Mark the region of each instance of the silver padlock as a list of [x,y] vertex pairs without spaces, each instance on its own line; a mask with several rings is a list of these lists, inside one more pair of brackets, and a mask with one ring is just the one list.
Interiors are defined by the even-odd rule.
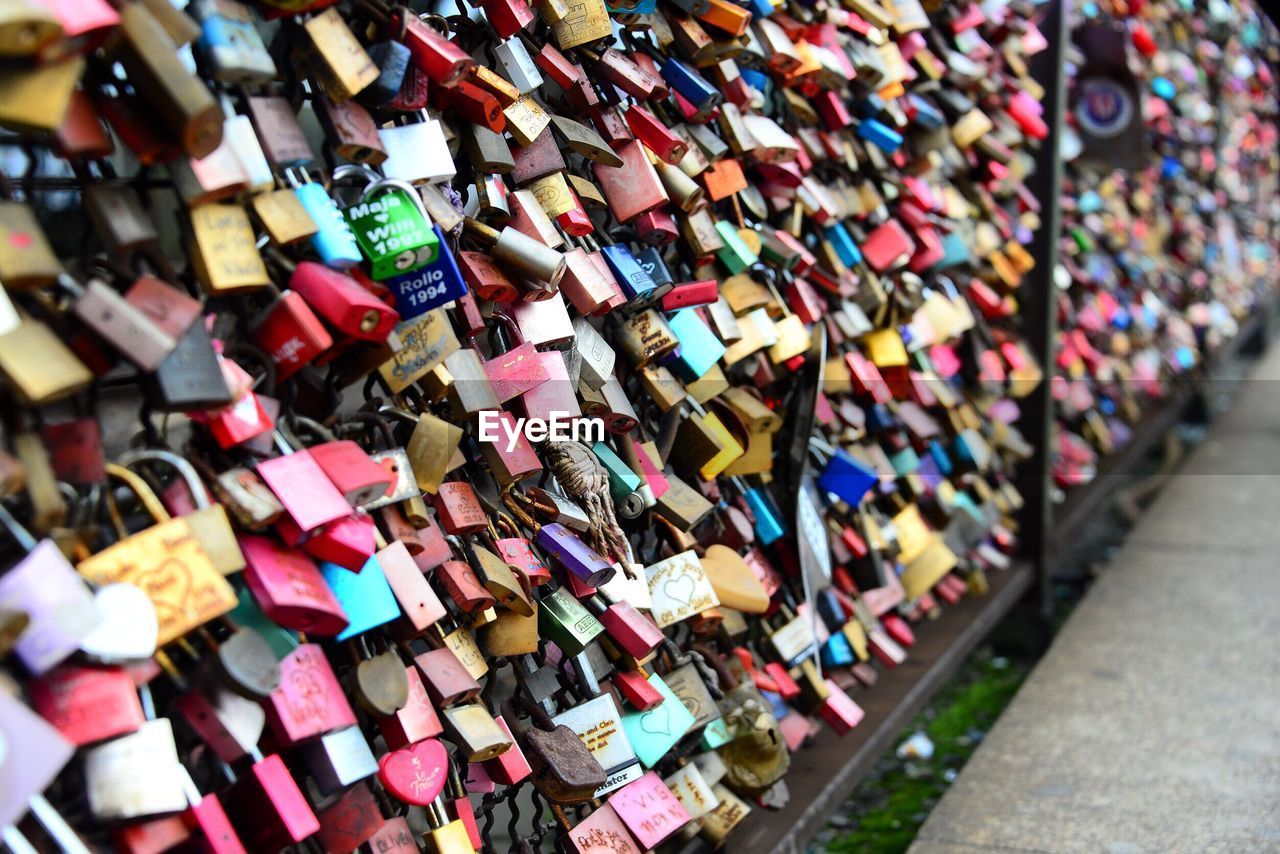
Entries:
[[246,174],[249,191],[256,193],[274,189],[276,185],[276,179],[263,151],[249,116],[234,114],[228,105],[226,110],[227,116],[223,126],[223,144],[230,147],[234,152]]
[[538,68],[529,54],[523,42],[517,36],[498,43],[493,50],[499,73],[509,81],[522,95],[530,93],[543,84],[543,78]]
[[575,531],[584,532],[590,529],[591,525],[590,518],[584,510],[570,499],[566,497],[542,488],[530,488],[530,494],[537,498],[554,506],[557,514],[552,521],[560,523]]
[[59,284],[73,296],[72,311],[79,319],[141,369],[153,373],[177,347],[177,341],[162,329],[148,316],[130,303],[118,292],[98,279],[92,278],[83,286],[65,273],[59,277]]
[[331,795],[377,773],[378,765],[370,746],[358,726],[352,726],[327,733],[318,740],[307,744],[303,750],[310,772],[322,794]]
[[457,175],[457,169],[448,147],[443,128],[440,122],[430,118],[423,111],[418,121],[378,130],[380,140],[387,153],[387,159],[380,165],[385,177],[405,181],[412,184],[421,183],[435,184],[450,181]]
[[720,296],[716,302],[707,306],[707,313],[714,331],[723,343],[727,345],[741,340],[742,336],[741,329],[736,316],[724,297]]
[[392,504],[403,502],[421,496],[407,451],[403,448],[393,448],[389,450],[375,452],[369,455],[371,459],[392,471],[395,477],[390,492],[363,505],[363,509],[370,511]]
[[581,359],[580,380],[593,390],[599,390],[612,377],[616,359],[616,353],[596,328],[584,317],[579,316],[572,321],[575,337],[574,350]]
[[88,750],[84,757],[85,777],[90,810],[98,821],[126,820],[183,811],[188,805],[170,719],[158,718],[144,723],[137,731]]

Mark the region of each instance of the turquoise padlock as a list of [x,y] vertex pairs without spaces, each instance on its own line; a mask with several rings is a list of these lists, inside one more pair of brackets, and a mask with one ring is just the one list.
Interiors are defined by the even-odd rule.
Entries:
[[641,487],[642,480],[605,442],[596,442],[592,447],[592,451],[608,473],[611,497],[616,504],[620,504]]
[[739,477],[733,477],[732,481],[741,491],[755,521],[754,528],[757,538],[762,545],[768,545],[780,538],[786,533],[786,526],[781,522],[781,517],[771,498],[761,490],[749,486]]
[[843,667],[852,665],[854,661],[854,654],[851,646],[846,636],[841,631],[830,635],[823,645],[820,651],[821,664],[824,668]]
[[725,346],[693,309],[686,308],[677,311],[668,316],[668,325],[681,344],[668,366],[685,382],[692,382],[702,377],[717,364],[726,351]]
[[322,576],[349,619],[349,626],[336,636],[338,641],[345,640],[392,621],[400,616],[401,611],[375,555],[370,557],[358,574],[329,562],[319,562],[319,568]]
[[653,673],[648,680],[649,684],[663,696],[662,703],[646,712],[634,712],[623,715],[621,723],[624,731],[642,765],[646,768],[651,768],[667,754],[693,726],[695,718],[659,675]]

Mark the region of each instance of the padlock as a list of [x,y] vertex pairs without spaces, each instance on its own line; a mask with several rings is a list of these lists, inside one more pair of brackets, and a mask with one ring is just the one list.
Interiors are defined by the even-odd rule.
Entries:
[[296,291],[289,290],[277,295],[268,306],[252,323],[249,333],[252,341],[270,355],[276,367],[278,380],[288,379],[334,345],[333,339],[307,303]]
[[239,206],[213,203],[197,206],[190,211],[193,264],[202,287],[211,295],[235,294],[264,287],[270,284],[270,276],[257,248],[252,225],[244,209]]
[[386,178],[404,181],[413,185],[425,183],[438,183],[451,180],[457,175],[457,168],[449,151],[441,123],[433,118],[379,129],[379,138],[388,158],[380,165]]
[[0,251],[0,274],[7,287],[20,289],[47,286],[63,275],[62,268],[32,210],[28,205],[14,201],[0,201],[0,237],[3,241]]
[[348,625],[347,617],[312,560],[295,549],[288,548],[268,537],[242,534],[238,541],[246,561],[245,580],[256,601],[265,613],[278,623],[292,629],[320,635],[335,635]]
[[250,850],[295,844],[316,833],[321,825],[288,769],[278,755],[272,754],[255,762],[225,794],[227,812],[237,832]]
[[530,703],[524,704],[533,717],[536,728],[526,730],[518,721],[516,704],[513,700],[504,703],[503,718],[523,748],[531,769],[532,782],[542,795],[557,804],[581,803],[592,798],[607,779],[605,769],[572,728],[563,724],[555,725],[540,705]]
[[166,717],[145,722],[131,734],[113,740],[87,751],[84,758],[86,786],[90,810],[97,819],[105,821],[124,820],[184,810],[187,805],[171,723]]
[[179,61],[177,45],[145,3],[134,3],[120,11],[120,31],[123,37],[116,43],[115,55],[126,71],[136,91],[146,100],[167,130],[179,143],[189,157],[204,158],[221,144],[223,132],[223,114],[209,90]]
[[502,729],[482,703],[470,703],[442,709],[442,718],[447,736],[460,747],[465,757],[471,762],[484,762],[503,755],[509,751],[513,743],[509,734]]
[[670,200],[641,142],[636,139],[614,149],[622,164],[615,167],[607,164],[602,160],[592,164],[593,174],[615,218],[620,222],[628,222]]
[[336,9],[330,8],[305,20],[303,27],[319,60],[315,67],[329,92],[336,98],[344,100],[357,96],[379,78],[379,70]]
[[575,655],[583,651],[586,645],[603,631],[603,627],[596,618],[563,589],[557,589],[543,596],[539,603],[538,617],[540,630],[543,636],[555,643],[567,655]]
[[369,341],[384,341],[399,321],[398,314],[363,288],[348,275],[320,264],[303,260],[292,272],[289,282],[290,289],[300,295],[315,312],[329,324],[346,336]]
[[463,50],[406,8],[400,7],[392,12],[389,25],[399,41],[409,48],[413,64],[422,70],[434,84],[446,88],[455,86],[464,79],[469,70],[475,66],[474,60]]
[[187,585],[148,583],[142,587],[152,599],[160,619],[158,643],[165,644],[196,627],[229,611],[237,603],[234,592],[210,559],[189,524],[182,518],[171,518],[151,489],[139,476],[123,466],[108,463],[107,472],[110,477],[121,481],[133,491],[156,524],[145,530],[131,535],[79,562],[77,572],[94,583],[102,584],[121,581],[133,583],[142,578],[152,579],[185,570]]
[[209,65],[214,80],[245,85],[265,83],[275,76],[277,69],[257,29],[253,16],[247,7],[233,0],[207,0],[191,4],[188,10],[199,22],[202,31],[195,45]]
[[163,493],[166,509],[184,520],[212,564],[224,575],[234,574],[245,567],[244,557],[238,546],[225,508],[212,502],[194,467],[185,459],[173,453],[161,450],[131,450],[118,457],[118,465],[132,467],[147,463],[162,463],[175,471],[177,478]]
[[498,231],[476,220],[469,218],[464,223],[465,235],[490,252],[498,262],[523,275],[545,282],[553,289],[560,281],[565,269],[565,261],[561,254],[509,227]]
[[369,259],[371,277],[375,280],[382,280],[423,266],[437,260],[440,244],[420,199],[411,186],[390,178],[372,182],[363,191],[359,202],[344,209],[344,215],[364,253]]
[[60,399],[84,389],[94,379],[89,370],[49,327],[35,319],[25,318],[15,328],[0,335],[0,371],[25,403],[38,406]]
[[375,121],[368,111],[357,102],[352,100],[338,102],[324,95],[318,95],[313,103],[330,144],[338,155],[356,163],[371,165],[377,165],[385,161],[388,155],[383,147]]
[[[362,256],[355,238],[340,209],[322,185],[310,182],[307,171],[287,172],[299,201],[318,229],[309,241],[325,265],[338,270],[347,270],[362,262]],[[294,290],[299,289],[290,282]]]
[[349,727],[328,733],[304,746],[303,753],[312,777],[320,791],[327,795],[333,794],[375,774],[379,768],[370,746],[358,727]]
[[[144,383],[150,403],[156,410],[166,412],[183,412],[212,409],[230,405],[233,400],[220,364],[220,357],[215,353],[208,330],[203,322],[197,321],[178,340],[176,349]],[[3,366],[3,346],[4,338],[0,336],[0,366]]]

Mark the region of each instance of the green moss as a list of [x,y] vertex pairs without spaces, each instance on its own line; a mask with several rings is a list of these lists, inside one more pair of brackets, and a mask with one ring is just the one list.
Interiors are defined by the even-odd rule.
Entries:
[[826,851],[889,854],[906,851],[929,812],[948,786],[947,771],[958,771],[977,747],[976,734],[985,734],[1014,695],[1030,668],[1030,663],[997,658],[984,649],[970,658],[961,672],[899,736],[897,745],[918,731],[924,731],[935,745],[931,759],[900,760],[887,756],[851,797],[841,812],[850,818],[854,828],[828,836]]

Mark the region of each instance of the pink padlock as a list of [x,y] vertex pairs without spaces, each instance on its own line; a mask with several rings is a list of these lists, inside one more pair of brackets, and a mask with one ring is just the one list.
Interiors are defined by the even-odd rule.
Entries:
[[676,832],[691,820],[689,813],[656,773],[651,771],[610,795],[608,803],[644,849],[652,849]]
[[345,613],[313,561],[299,550],[287,547],[272,538],[258,535],[243,535],[237,538],[246,562],[244,576],[250,591],[265,614],[279,624],[293,630],[328,636],[337,634],[347,627],[348,621]]
[[274,733],[283,745],[291,746],[333,730],[355,725],[356,718],[341,686],[321,648],[314,644],[302,644],[280,662],[281,684],[268,698],[266,705],[268,720]]

